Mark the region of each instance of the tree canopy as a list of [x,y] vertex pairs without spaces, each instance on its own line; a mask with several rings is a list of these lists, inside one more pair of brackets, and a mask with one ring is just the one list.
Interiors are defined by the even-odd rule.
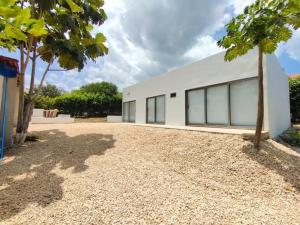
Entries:
[[66,92],[63,89],[59,88],[55,85],[51,84],[46,84],[48,85],[43,85],[41,88],[41,89],[39,93],[40,96],[48,97],[52,98],[60,96]]
[[41,95],[37,98],[36,103],[36,108],[51,109],[58,109],[60,113],[70,114],[73,116],[105,116],[109,114],[115,115],[120,115],[122,111],[122,94],[118,91],[117,86],[112,83],[106,82],[99,83],[92,83],[85,85],[80,88],[69,93],[66,92],[61,95],[56,96],[52,97],[47,93],[49,88],[52,94],[52,89],[59,90],[55,85],[50,85],[50,88],[43,87],[48,90],[46,93],[42,95],[43,91],[40,92]]
[[231,20],[226,26],[227,35],[218,42],[218,45],[227,49],[225,60],[230,61],[237,57],[245,54],[250,50],[258,46],[260,46],[263,53],[272,53],[277,49],[279,42],[286,41],[292,37],[292,28],[287,25],[291,25],[296,28],[299,26],[297,18],[297,13],[295,12],[295,8],[299,7],[299,1],[273,0],[256,0],[255,3],[245,8],[244,12]]
[[297,76],[289,78],[290,94],[290,102],[292,118],[295,122],[296,119],[300,120],[300,75]]
[[258,150],[260,146],[261,135],[264,117],[264,87],[263,83],[264,71],[263,60],[264,54],[271,54],[276,50],[280,42],[289,40],[292,36],[293,30],[299,28],[300,16],[299,17],[300,1],[298,0],[257,0],[252,4],[245,8],[243,13],[232,19],[226,26],[226,35],[222,39],[218,41],[218,46],[226,48],[225,60],[230,61],[238,57],[246,54],[250,50],[258,47],[258,107],[255,136],[254,141],[254,147]]
[[103,81],[105,82],[100,82],[92,83],[85,85],[80,88],[80,91],[88,93],[98,94],[101,95],[112,96],[117,94],[118,93],[118,89],[116,85],[112,83],[107,82]]

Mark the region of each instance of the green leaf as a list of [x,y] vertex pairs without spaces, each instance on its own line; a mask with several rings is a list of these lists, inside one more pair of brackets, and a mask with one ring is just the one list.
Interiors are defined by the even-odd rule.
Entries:
[[96,43],[100,44],[106,41],[106,37],[101,33],[97,33],[95,38],[96,42]]
[[263,40],[261,42],[263,52],[266,53],[270,54],[274,52],[275,52],[275,51],[277,47],[277,43],[271,40],[267,39]]
[[14,21],[16,26],[20,26],[20,25],[28,22],[31,16],[30,11],[30,9],[28,8],[25,9],[20,11],[16,17],[15,21]]
[[3,7],[1,6],[6,7],[11,6],[15,4],[17,0],[1,0],[0,3],[0,7]]
[[25,41],[27,40],[27,36],[19,29],[8,24],[5,27],[4,31],[3,32],[8,36],[6,37],[13,38],[14,38],[18,40]]
[[86,27],[87,32],[88,31],[92,31],[93,30],[93,26],[90,24],[89,23]]
[[19,12],[15,9],[10,8],[3,6],[1,7],[0,8],[0,15],[5,18],[10,18],[15,17],[18,13]]
[[42,20],[37,20],[37,22],[33,24],[31,29],[28,30],[28,33],[32,34],[33,36],[37,37],[47,34],[47,30],[44,29],[45,25],[44,21]]
[[82,8],[80,7],[71,0],[66,0],[66,1],[68,4],[73,13],[75,13],[82,12]]
[[105,45],[101,43],[100,45],[99,43],[99,46],[103,52],[104,54],[108,54],[108,49]]

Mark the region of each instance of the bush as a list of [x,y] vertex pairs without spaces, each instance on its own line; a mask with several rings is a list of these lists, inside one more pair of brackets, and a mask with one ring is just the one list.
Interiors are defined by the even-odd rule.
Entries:
[[281,135],[280,136],[285,142],[293,146],[300,146],[300,131],[292,128],[286,131]]
[[300,74],[298,77],[290,78],[289,77],[290,93],[290,104],[292,117],[292,121],[295,122],[300,120]]
[[79,117],[106,116],[109,114],[112,115],[121,115],[122,109],[122,94],[117,91],[117,87],[113,84],[106,82],[102,82],[100,83],[94,83],[83,86],[79,90],[75,90],[70,93],[64,93],[60,95],[53,97],[46,95],[42,95],[37,98],[35,104],[35,108],[52,109],[58,109],[60,113],[65,114],[71,114],[71,116]]

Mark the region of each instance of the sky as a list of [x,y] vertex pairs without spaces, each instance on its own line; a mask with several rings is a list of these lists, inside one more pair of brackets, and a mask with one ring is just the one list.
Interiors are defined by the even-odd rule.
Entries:
[[[105,34],[110,53],[106,56],[99,58],[94,62],[89,60],[81,72],[74,70],[63,72],[51,72],[47,75],[46,83],[54,84],[68,91],[78,88],[86,83],[106,81],[115,83],[120,91],[125,87],[186,65],[222,51],[217,45],[217,40],[225,34],[224,26],[232,17],[242,12],[243,8],[255,0],[200,0],[153,0],[149,1],[143,0],[139,1],[133,0],[106,0],[104,8],[108,16],[108,20],[101,26],[95,28],[93,32],[101,32]],[[293,37],[286,43],[281,43],[276,53],[282,66],[287,74],[300,73],[300,30],[294,32]],[[38,81],[46,65],[40,61],[37,67]],[[0,54],[13,57],[19,59],[18,53],[9,53],[4,50],[0,50]],[[26,86],[29,82],[29,74],[26,74]],[[51,68],[58,69],[57,64]]]

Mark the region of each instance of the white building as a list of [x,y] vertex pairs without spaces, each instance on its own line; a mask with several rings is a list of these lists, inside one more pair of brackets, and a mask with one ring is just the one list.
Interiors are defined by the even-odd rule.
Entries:
[[[181,126],[222,126],[254,128],[256,123],[258,92],[258,82],[257,78],[258,62],[258,55],[257,50],[253,50],[246,55],[231,62],[224,62],[224,52],[207,58],[176,70],[126,88],[123,91],[123,121],[143,124],[148,123],[152,123]],[[265,55],[264,60],[264,130],[269,132],[270,136],[274,137],[280,134],[285,130],[290,127],[290,117],[289,94],[288,78],[282,69],[275,55]]]

